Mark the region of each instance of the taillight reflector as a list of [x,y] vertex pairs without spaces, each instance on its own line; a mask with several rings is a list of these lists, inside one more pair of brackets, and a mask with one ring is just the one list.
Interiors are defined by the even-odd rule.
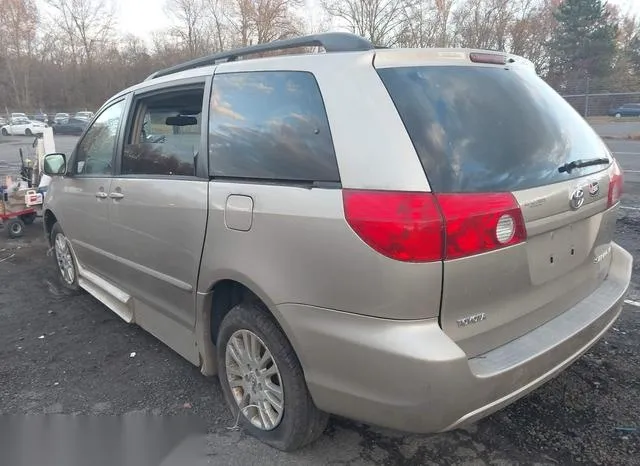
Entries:
[[482,253],[523,242],[526,238],[526,231],[523,217],[520,209],[514,197],[509,193],[495,193],[483,194],[440,194],[436,195],[439,204],[445,219],[446,241],[445,248],[445,260],[459,258]]
[[350,226],[363,241],[375,250],[388,257],[404,262],[430,262],[465,257],[513,245],[526,240],[526,230],[521,211],[515,199],[510,193],[480,194],[444,194],[351,190],[343,190],[345,217]]
[[442,225],[441,216],[432,193],[343,190],[343,197],[346,220],[362,240],[375,250],[388,257],[404,262],[427,262],[441,260],[442,254]]
[[620,199],[622,195],[623,187],[623,175],[618,163],[614,160],[612,171],[610,175],[608,194],[608,207],[614,206]]

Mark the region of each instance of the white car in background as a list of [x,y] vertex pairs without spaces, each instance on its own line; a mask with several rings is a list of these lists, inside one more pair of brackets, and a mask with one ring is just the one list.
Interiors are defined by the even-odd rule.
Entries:
[[94,115],[94,112],[86,111],[80,111],[75,114],[74,118],[79,119],[87,120],[88,121],[92,119]]
[[8,124],[5,125],[0,128],[0,132],[3,136],[14,135],[25,135],[30,136],[36,134],[42,134],[47,126],[45,123],[38,121],[34,121],[24,117],[18,117],[16,118],[11,118]]

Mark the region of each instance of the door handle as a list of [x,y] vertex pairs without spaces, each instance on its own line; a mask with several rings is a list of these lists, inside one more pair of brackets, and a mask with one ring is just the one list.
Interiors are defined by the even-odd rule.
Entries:
[[103,191],[100,191],[95,194],[96,198],[103,199],[107,198],[108,194]]
[[119,192],[113,192],[109,194],[109,196],[110,198],[118,200],[123,198],[124,196],[125,195]]

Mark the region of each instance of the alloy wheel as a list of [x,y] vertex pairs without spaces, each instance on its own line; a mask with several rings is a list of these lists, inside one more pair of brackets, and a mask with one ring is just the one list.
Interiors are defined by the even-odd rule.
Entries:
[[56,259],[60,273],[63,279],[67,284],[71,285],[74,283],[76,276],[75,266],[71,252],[67,238],[62,234],[58,234],[55,239],[55,251]]
[[241,329],[233,333],[226,346],[225,362],[227,378],[233,396],[241,412],[252,425],[262,430],[269,431],[275,429],[281,422],[284,412],[284,394],[282,378],[274,358],[262,339],[249,330]]

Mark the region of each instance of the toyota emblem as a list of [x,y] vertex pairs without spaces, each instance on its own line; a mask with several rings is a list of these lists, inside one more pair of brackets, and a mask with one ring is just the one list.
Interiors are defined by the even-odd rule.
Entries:
[[573,192],[570,199],[570,205],[573,210],[577,210],[578,209],[584,204],[585,196],[584,190],[582,188],[578,188],[573,191]]

